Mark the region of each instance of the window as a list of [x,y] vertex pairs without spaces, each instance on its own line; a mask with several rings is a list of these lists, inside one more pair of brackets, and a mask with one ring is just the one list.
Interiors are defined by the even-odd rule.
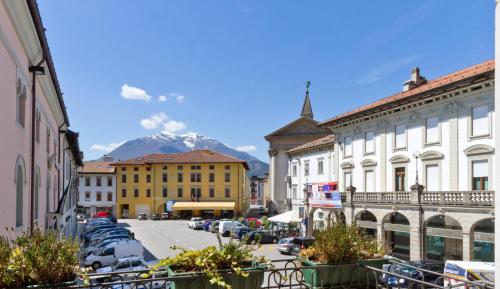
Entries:
[[108,175],[107,180],[107,186],[109,187],[113,186],[113,181],[112,177],[109,177]]
[[297,198],[297,185],[293,185],[292,190],[292,196],[291,196],[293,200],[296,200]]
[[146,181],[147,183],[151,183],[151,175],[147,174],[149,175],[146,175]]
[[365,135],[365,154],[370,154],[375,152],[374,136],[374,132],[366,132]]
[[199,201],[199,200],[201,196],[201,188],[191,188],[191,197],[192,201]]
[[163,188],[162,190],[162,194],[163,198],[166,198],[168,195],[167,188]]
[[426,178],[426,182],[425,186],[427,191],[438,191],[440,190],[439,185],[439,168],[437,164],[433,164],[429,165],[426,165],[425,168]]
[[102,181],[101,178],[102,177],[96,177],[96,186],[101,186],[102,183],[100,182]]
[[210,173],[209,176],[209,182],[214,182],[215,180],[215,173]]
[[183,182],[183,174],[182,173],[178,173],[177,176],[177,181],[179,182]]
[[26,87],[22,84],[20,79],[18,79],[17,82],[17,120],[20,125],[24,128],[25,127],[26,109],[26,97],[27,99],[26,92]]
[[488,188],[488,161],[486,160],[479,160],[477,161],[472,161],[472,190],[487,190]]
[[292,175],[293,177],[297,177],[297,166],[295,163],[292,168]]
[[134,171],[139,171],[139,168],[138,167],[134,167]]
[[178,170],[183,170],[183,166],[181,165],[179,165],[178,168]]
[[101,255],[102,256],[113,256],[115,253],[115,248],[113,247],[109,248],[108,248],[103,251]]
[[404,191],[405,189],[406,169],[403,167],[398,167],[400,168],[395,168],[395,191]]
[[210,170],[214,170],[215,166],[214,168],[214,165],[210,165],[209,168]]
[[400,124],[395,126],[395,143],[394,147],[395,149],[399,149],[406,148],[406,125],[402,124]]
[[349,137],[344,137],[344,157],[347,157],[352,156],[352,137],[348,136]]
[[179,198],[183,196],[183,189],[182,188],[178,188],[177,192],[178,194],[178,196]]
[[50,130],[47,126],[46,141],[46,150],[47,154],[50,154],[50,137],[51,135]]
[[136,187],[136,189],[134,189],[134,197],[137,198],[139,197],[139,191]]
[[225,170],[229,170],[230,169],[230,165],[225,165]]
[[122,181],[122,183],[126,183],[127,182],[127,178],[125,177],[127,177],[124,173],[121,177]]
[[214,198],[215,192],[214,188],[212,187],[210,187],[209,190],[209,196],[210,198]]
[[318,162],[318,175],[322,175],[324,172],[323,163],[323,159],[319,159]]
[[121,171],[125,172],[127,169],[126,167],[121,167]]
[[112,202],[113,200],[113,193],[112,192],[108,192],[107,195],[107,200],[108,202]]
[[146,197],[149,198],[151,197],[151,189],[146,189]]
[[482,136],[487,135],[489,134],[489,130],[488,115],[489,107],[486,105],[482,106],[480,106],[472,108],[472,133],[471,131],[472,136]]
[[305,176],[309,176],[310,175],[310,171],[309,162],[307,161],[308,162],[304,162],[304,174]]
[[122,189],[122,197],[125,198],[127,197],[127,190],[126,189]]
[[167,182],[168,178],[168,174],[167,173],[163,173],[162,176],[162,182]]
[[231,177],[229,176],[231,176],[230,173],[225,173],[224,180],[225,178],[225,182],[230,182]]
[[201,182],[201,173],[191,173],[191,182]]
[[96,201],[100,202],[101,200],[102,202],[102,196],[101,192],[96,192]]
[[192,165],[191,168],[191,170],[201,170],[201,166],[199,165]]
[[91,193],[89,192],[85,192],[85,201],[90,201],[91,199]]
[[351,172],[344,172],[344,179],[345,189],[346,189],[351,186]]
[[166,165],[162,167],[163,170],[167,170],[168,167]]
[[364,179],[365,185],[365,192],[374,192],[375,190],[375,185],[374,181],[375,181],[374,175],[374,171],[372,170],[366,170],[365,173],[365,181]]
[[146,167],[146,171],[151,171],[151,167]]
[[439,141],[439,118],[437,117],[426,118],[425,144],[431,144],[438,143]]
[[86,187],[90,186],[90,177],[85,177],[85,186],[88,186]]
[[230,189],[229,188],[225,188],[225,198],[230,198]]
[[41,114],[39,110],[37,110],[35,116],[35,138],[37,143],[40,143],[40,130],[41,118]]
[[134,177],[134,183],[139,183],[139,175],[135,174]]

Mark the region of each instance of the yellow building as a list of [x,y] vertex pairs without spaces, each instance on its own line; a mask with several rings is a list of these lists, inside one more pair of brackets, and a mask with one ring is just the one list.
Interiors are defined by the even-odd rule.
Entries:
[[117,197],[116,216],[126,218],[136,218],[139,213],[145,213],[149,216],[154,213],[160,214],[169,210],[175,216],[186,218],[193,216],[212,217],[230,217],[242,214],[246,207],[244,196],[246,182],[245,178],[248,164],[243,160],[209,150],[195,150],[189,152],[173,154],[151,154],[136,158],[112,163],[116,168]]

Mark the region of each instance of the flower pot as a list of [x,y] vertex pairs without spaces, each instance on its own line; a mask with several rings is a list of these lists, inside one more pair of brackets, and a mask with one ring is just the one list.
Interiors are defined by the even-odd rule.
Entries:
[[[261,265],[251,267],[242,269],[242,270],[250,274],[248,277],[239,276],[233,273],[222,274],[224,281],[234,289],[252,289],[259,288],[262,286],[264,278],[264,271],[265,267]],[[180,278],[176,280],[172,280],[173,284],[171,285],[171,289],[195,289],[199,288],[210,289],[220,289],[221,287],[214,284],[210,284],[208,277],[204,274],[196,274],[196,272],[192,272],[193,274],[186,278]],[[190,272],[182,273],[174,271],[171,267],[167,267],[168,277],[185,276]]]
[[316,263],[308,260],[302,261],[302,266],[312,267],[314,268],[303,268],[303,276],[305,285],[309,288],[314,288],[335,287],[339,286],[346,287],[376,287],[377,279],[375,274],[358,266],[360,264],[382,269],[383,264],[388,262],[384,259],[370,259],[366,260],[362,260],[328,265]]

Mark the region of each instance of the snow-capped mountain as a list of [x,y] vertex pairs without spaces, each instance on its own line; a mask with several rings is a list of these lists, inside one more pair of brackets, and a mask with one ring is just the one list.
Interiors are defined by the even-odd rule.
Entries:
[[196,133],[188,133],[180,135],[165,133],[161,133],[146,137],[134,139],[126,142],[108,154],[115,160],[124,160],[152,153],[175,153],[198,149],[209,149],[245,160],[248,164],[250,168],[249,175],[263,176],[269,169],[269,165],[261,161],[245,152],[238,151],[214,139],[208,138]]

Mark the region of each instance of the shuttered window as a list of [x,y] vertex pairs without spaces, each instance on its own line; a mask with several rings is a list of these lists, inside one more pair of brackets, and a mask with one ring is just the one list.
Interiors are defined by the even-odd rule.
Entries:
[[426,168],[426,187],[427,191],[438,191],[440,190],[439,185],[439,168],[437,164],[433,164],[431,165],[427,165]]

